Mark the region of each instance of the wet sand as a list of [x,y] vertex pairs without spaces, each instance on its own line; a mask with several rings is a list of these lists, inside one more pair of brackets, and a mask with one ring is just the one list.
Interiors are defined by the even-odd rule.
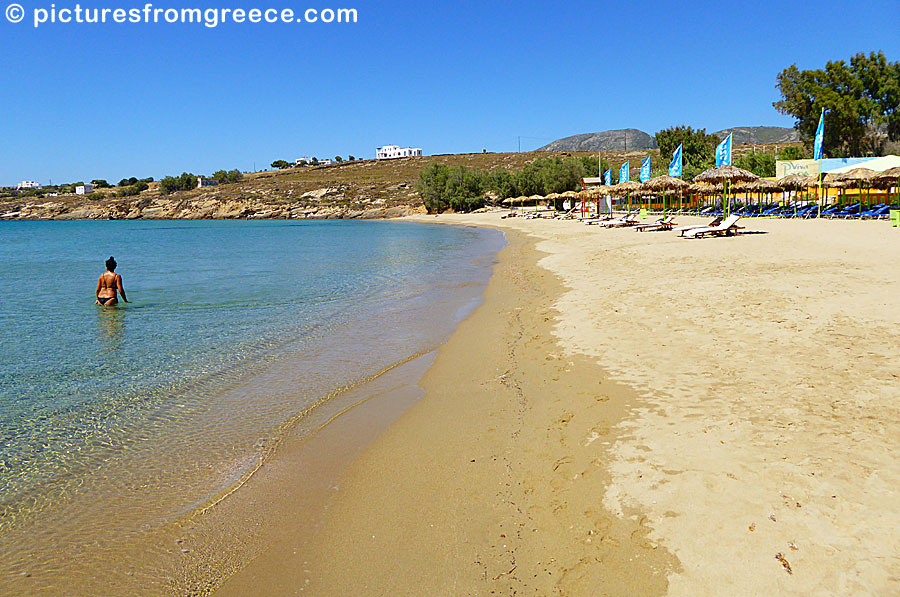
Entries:
[[614,595],[897,594],[900,590],[900,457],[894,447],[900,435],[900,231],[883,222],[749,220],[749,233],[736,238],[680,239],[676,234],[595,229],[576,222],[511,219],[484,214],[422,220],[503,227],[511,243],[501,254],[483,304],[443,346],[421,383],[427,395],[362,452],[342,477],[317,532],[275,545],[224,584],[220,594],[519,594]]
[[608,380],[592,358],[564,353],[551,333],[558,313],[553,305],[564,290],[555,275],[536,265],[541,256],[523,234],[510,233],[483,303],[443,347],[420,383],[427,395],[365,450],[340,482],[316,537],[305,534],[275,546],[230,580],[216,594],[224,595],[309,593],[322,595],[379,594],[479,594],[525,592],[548,594],[556,590],[577,594],[663,594],[668,571],[678,569],[675,559],[647,536],[646,518],[636,509],[621,517],[604,508],[602,499],[610,480],[606,467],[617,433],[614,428],[637,403],[633,392]]

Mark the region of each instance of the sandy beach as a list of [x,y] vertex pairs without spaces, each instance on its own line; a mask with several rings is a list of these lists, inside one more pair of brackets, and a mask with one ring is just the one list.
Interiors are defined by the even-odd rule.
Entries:
[[896,357],[900,342],[900,232],[883,222],[749,220],[738,238],[681,239],[674,233],[603,230],[570,221],[500,219],[498,213],[419,218],[423,221],[501,227],[511,244],[501,252],[483,303],[442,348],[420,383],[426,395],[357,457],[334,487],[334,495],[315,535],[297,534],[275,544],[225,583],[219,594],[519,594],[612,595],[897,594],[900,590],[900,459],[893,448],[900,433],[900,375]]

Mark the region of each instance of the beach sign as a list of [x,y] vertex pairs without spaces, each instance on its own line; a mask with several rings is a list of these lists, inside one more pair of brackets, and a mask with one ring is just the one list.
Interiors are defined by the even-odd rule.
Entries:
[[611,186],[611,169],[609,169],[605,171],[604,176],[604,185],[609,186]]
[[642,162],[640,174],[640,181],[643,183],[649,181],[651,177],[651,157],[647,156]]
[[670,162],[669,169],[669,176],[680,178],[682,175],[683,158],[682,149],[682,143],[676,149],[673,155],[672,161]]
[[627,161],[621,165],[619,176],[619,183],[625,182],[625,181],[629,180],[630,173],[629,170],[629,162]]
[[730,134],[717,146],[715,155],[716,159],[716,167],[724,165],[731,165],[732,161],[732,134]]
[[814,146],[814,160],[818,160],[822,159],[822,148],[824,137],[824,117],[825,111],[823,107],[815,135]]

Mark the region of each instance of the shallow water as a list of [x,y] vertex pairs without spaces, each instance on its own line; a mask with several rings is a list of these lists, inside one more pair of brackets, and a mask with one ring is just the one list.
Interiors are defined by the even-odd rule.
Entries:
[[[503,238],[496,232],[457,227],[388,222],[282,222],[206,221],[194,222],[0,222],[0,414],[0,572],[7,581],[26,575],[49,576],[78,550],[115,549],[114,537],[126,538],[164,525],[217,499],[264,459],[284,432],[340,388],[359,383],[398,362],[434,349],[480,297]],[[109,254],[116,256],[130,303],[113,309],[92,305],[96,280]]]

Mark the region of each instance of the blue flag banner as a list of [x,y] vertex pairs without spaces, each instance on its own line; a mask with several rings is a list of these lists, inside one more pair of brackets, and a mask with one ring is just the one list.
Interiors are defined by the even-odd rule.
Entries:
[[675,151],[669,166],[669,176],[680,178],[682,175],[683,160],[682,155],[682,145],[680,144]]
[[651,157],[647,156],[642,162],[640,176],[641,183],[649,181],[651,177]]
[[724,165],[731,165],[732,161],[732,134],[730,134],[716,147],[716,167]]
[[819,123],[815,134],[814,147],[814,159],[818,160],[822,159],[822,148],[824,137],[824,116],[825,110],[823,109],[821,113]]
[[611,169],[608,169],[604,174],[604,184],[607,186],[611,186]]
[[629,180],[630,175],[629,162],[626,162],[621,165],[619,176],[619,183],[625,182],[625,181]]

